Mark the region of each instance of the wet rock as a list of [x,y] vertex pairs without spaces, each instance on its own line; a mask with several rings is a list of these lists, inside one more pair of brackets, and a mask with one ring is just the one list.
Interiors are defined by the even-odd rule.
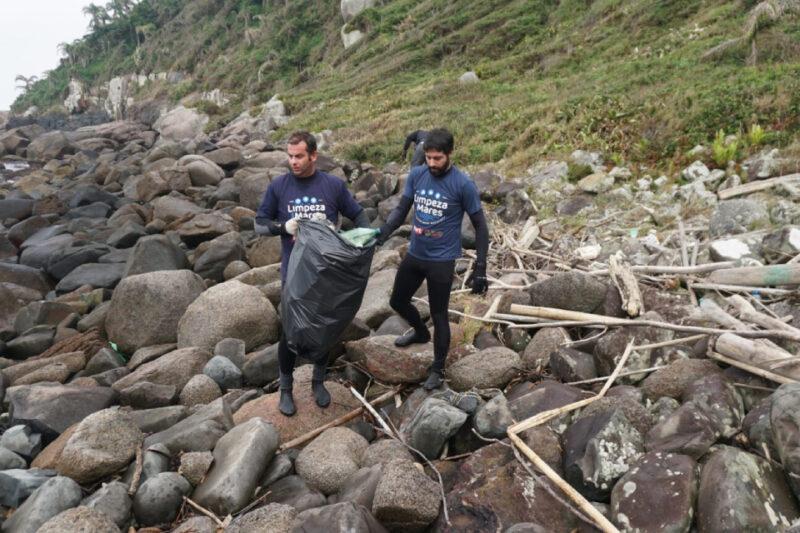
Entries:
[[84,506],[80,506],[62,512],[45,522],[37,531],[44,533],[62,533],[66,531],[90,531],[108,533],[114,533],[120,531],[116,524],[104,514],[96,510]]
[[[139,480],[139,486],[148,480],[164,472],[169,472],[172,468],[172,463],[169,450],[162,444],[156,444],[146,448],[142,457],[142,468]],[[132,486],[136,468],[136,463],[132,462],[122,479],[123,483],[127,486]]]
[[301,476],[291,475],[283,478],[268,486],[269,495],[264,500],[265,504],[272,504],[276,503],[288,505],[299,511],[322,506],[326,504],[326,496],[319,491],[308,486]]
[[697,505],[696,523],[699,533],[723,531],[774,531],[786,528],[800,516],[800,511],[780,470],[763,459],[738,449],[726,446],[719,446],[709,456],[702,468]]
[[706,414],[715,424],[717,432],[723,437],[728,438],[734,435],[740,430],[745,413],[742,399],[735,387],[723,374],[713,374],[694,381],[684,392],[683,400],[694,404]]
[[604,302],[606,295],[606,285],[591,276],[574,271],[556,274],[546,280],[534,283],[529,290],[532,305],[592,313],[596,311]]
[[128,464],[135,455],[136,451],[144,436],[127,413],[115,408],[98,411],[81,421],[66,444],[56,464],[56,470],[61,474],[72,478],[81,483],[91,483],[116,472]]
[[522,366],[520,358],[516,352],[504,347],[496,348],[490,348],[465,356],[451,365],[447,372],[449,384],[454,390],[461,391],[477,388],[504,388]]
[[430,459],[436,459],[446,441],[455,434],[467,419],[467,414],[446,402],[435,398],[429,398],[424,401],[414,416],[407,425],[401,426],[400,431],[406,435],[408,444],[418,450]]
[[136,409],[149,409],[167,406],[172,404],[175,400],[177,396],[177,388],[173,385],[162,385],[156,384],[146,381],[141,381],[120,390],[119,400],[121,405],[130,406]]
[[602,412],[580,419],[571,425],[564,434],[565,451],[564,468],[567,480],[589,499],[601,501],[607,499],[617,479],[627,472],[631,464],[644,452],[641,434],[636,430],[619,410],[608,412]]
[[242,373],[236,365],[229,359],[221,356],[214,356],[206,364],[203,370],[204,374],[209,377],[223,390],[227,390],[241,388],[242,384]]
[[212,451],[218,440],[234,426],[229,406],[223,397],[202,408],[190,416],[162,431],[148,436],[144,442],[144,447],[148,448],[158,443],[164,444],[173,455],[182,451]]
[[579,411],[575,418],[577,420],[596,413],[612,411],[616,409],[620,410],[625,417],[631,424],[641,435],[645,435],[653,426],[652,416],[646,408],[639,402],[635,399],[628,397],[610,397],[606,396],[593,402]]
[[16,453],[4,447],[0,446],[0,471],[6,470],[25,469],[28,463],[25,459]]
[[35,490],[3,525],[3,531],[11,533],[34,533],[46,522],[63,511],[77,506],[81,500],[81,488],[76,482],[66,477],[58,476],[49,480]]
[[135,422],[142,432],[147,433],[157,433],[167,429],[185,418],[188,414],[188,409],[184,406],[180,405],[163,407],[132,411],[131,415]]
[[187,309],[178,324],[178,347],[197,346],[210,350],[222,339],[231,337],[243,340],[248,349],[268,343],[277,342],[279,334],[279,323],[277,314],[273,306],[256,287],[246,285],[236,280],[232,280],[212,287],[200,295]]
[[697,493],[696,463],[692,458],[682,455],[655,452],[643,455],[616,484],[611,495],[610,517],[613,523],[623,531],[648,531],[677,532],[690,530],[694,512],[694,504]]
[[585,397],[582,391],[576,387],[566,385],[555,381],[545,380],[535,384],[524,383],[512,388],[507,395],[511,411],[515,419],[524,420],[542,412],[564,406],[579,400]]
[[279,437],[274,425],[260,419],[253,418],[231,430],[218,441],[214,449],[214,464],[204,482],[195,490],[193,497],[200,504],[222,515],[236,512],[243,508],[250,500],[262,474],[277,450]]
[[189,495],[191,491],[191,484],[179,474],[174,472],[163,472],[147,480],[140,486],[133,499],[133,509],[137,522],[142,526],[151,526],[171,523],[175,518],[183,501],[183,497]]
[[11,422],[25,424],[42,434],[46,443],[73,424],[82,420],[91,414],[110,406],[115,399],[116,394],[111,388],[97,387],[86,388],[69,385],[35,384],[8,388],[6,395],[12,415]]
[[331,494],[337,492],[347,478],[359,468],[363,454],[369,445],[365,439],[351,430],[344,428],[330,428],[324,432],[301,451],[295,463],[295,468],[298,474],[312,487],[317,489],[326,494]]
[[713,361],[706,359],[677,359],[664,368],[658,370],[649,375],[642,383],[641,388],[647,398],[654,400],[663,397],[678,399],[682,398],[685,391],[691,383],[701,377],[716,374],[721,372],[718,365]]
[[8,469],[0,470],[0,505],[12,508],[19,507],[33,492],[55,476],[56,472],[54,470],[34,468],[27,470],[23,468],[21,469]]
[[749,449],[754,453],[761,455],[768,453],[771,458],[780,457],[772,435],[771,418],[770,416],[772,403],[772,398],[767,398],[749,411],[744,420],[742,426],[742,433],[747,436]]
[[[672,340],[673,332],[659,328],[651,327],[623,327],[610,332],[599,339],[594,350],[598,370],[601,375],[610,375],[613,371],[623,354],[628,343],[632,341],[637,345],[642,345]],[[639,370],[648,368],[652,366],[652,349],[632,351],[626,365],[627,370]],[[624,383],[639,383],[647,374],[630,375],[618,380]],[[649,311],[642,315],[643,319],[650,320],[663,321],[662,317],[655,311]]]
[[397,269],[387,269],[376,273],[370,277],[366,287],[361,307],[357,313],[356,318],[366,323],[372,328],[376,328],[393,313],[389,303],[393,282],[397,272]]
[[655,451],[668,452],[688,455],[694,459],[698,459],[706,453],[719,437],[717,426],[703,411],[690,401],[682,405],[663,421],[655,425],[647,434],[645,438],[645,446],[648,451]]
[[81,505],[97,511],[103,514],[113,521],[120,529],[125,529],[130,521],[132,505],[132,501],[128,493],[128,487],[124,484],[118,481],[113,481],[109,483],[104,483],[102,487],[94,493],[83,500]]

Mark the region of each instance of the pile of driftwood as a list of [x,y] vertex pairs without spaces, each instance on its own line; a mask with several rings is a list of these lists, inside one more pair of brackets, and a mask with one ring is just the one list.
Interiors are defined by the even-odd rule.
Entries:
[[[591,268],[541,249],[534,251],[529,248],[539,237],[536,225],[529,222],[520,232],[507,229],[496,231],[495,274],[516,272],[536,275],[539,279],[548,273],[541,266],[541,261],[560,272],[572,268],[594,276],[607,276],[618,289],[627,318],[619,318],[547,307],[513,304],[506,295],[497,297],[482,319],[487,322],[504,324],[508,328],[534,329],[549,327],[613,328],[642,326],[668,329],[683,334],[675,340],[639,346],[629,344],[611,375],[574,384],[606,381],[596,396],[531,417],[508,428],[508,435],[513,444],[545,475],[575,503],[577,512],[589,517],[601,531],[619,531],[580,494],[557,474],[517,436],[520,432],[587,405],[603,397],[619,376],[657,371],[661,366],[626,372],[624,366],[633,351],[684,343],[708,337],[708,357],[778,383],[800,382],[800,354],[793,354],[776,344],[777,340],[800,341],[800,329],[787,324],[793,317],[776,316],[766,304],[779,300],[800,296],[800,254],[784,264],[742,268],[732,261],[696,265],[697,245],[690,261],[682,223],[679,224],[682,266],[630,266],[619,255],[611,256],[604,268]],[[644,283],[676,287],[676,281],[686,287],[701,319],[717,327],[676,324],[638,318],[645,311],[639,286]],[[492,277],[494,289],[528,288],[524,286],[512,286]],[[715,298],[697,298],[696,291],[713,294]],[[538,259],[537,269],[528,267],[529,259]],[[518,268],[507,268],[513,262]]]

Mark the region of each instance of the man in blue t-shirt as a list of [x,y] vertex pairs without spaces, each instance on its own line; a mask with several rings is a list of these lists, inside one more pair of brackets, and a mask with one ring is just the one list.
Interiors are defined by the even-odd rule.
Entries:
[[476,245],[477,257],[471,277],[468,281],[473,293],[481,294],[487,291],[486,266],[489,232],[477,189],[473,181],[449,161],[454,143],[452,134],[444,129],[434,129],[426,136],[424,147],[426,165],[411,168],[400,202],[380,229],[378,242],[382,244],[404,221],[412,205],[414,209],[409,250],[398,269],[390,301],[391,307],[412,326],[412,330],[394,340],[397,346],[402,347],[415,343],[427,343],[431,337],[417,310],[411,303],[412,297],[423,281],[427,281],[430,310],[434,328],[434,360],[424,385],[425,390],[432,390],[442,385],[446,358],[450,342],[450,331],[448,317],[449,298],[453,279],[455,260],[461,256],[461,226],[464,213],[468,214],[476,232]]
[[[369,227],[369,221],[362,207],[354,200],[343,181],[336,177],[317,170],[315,164],[317,157],[317,145],[315,137],[307,132],[295,132],[288,138],[287,151],[291,172],[279,176],[270,183],[256,214],[255,229],[258,234],[280,235],[282,247],[281,262],[281,279],[284,284],[292,273],[287,271],[288,264],[298,226],[298,219],[324,218],[336,225],[340,213],[351,220],[359,227]],[[285,336],[281,336],[278,349],[280,390],[279,410],[286,416],[291,416],[296,412],[292,396],[293,374],[297,353],[288,346]],[[302,354],[314,363],[312,386],[316,402],[321,408],[330,405],[330,396],[324,385],[327,363],[327,354]]]

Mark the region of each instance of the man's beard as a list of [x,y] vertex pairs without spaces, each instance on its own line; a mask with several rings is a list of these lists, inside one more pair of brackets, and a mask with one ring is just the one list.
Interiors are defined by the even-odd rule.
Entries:
[[432,175],[436,177],[440,177],[447,173],[451,166],[449,158],[443,167],[439,168],[429,167],[429,170]]

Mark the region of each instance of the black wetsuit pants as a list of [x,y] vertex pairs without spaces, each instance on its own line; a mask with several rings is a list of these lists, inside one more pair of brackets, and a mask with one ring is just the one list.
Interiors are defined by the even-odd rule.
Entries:
[[400,265],[395,279],[390,301],[391,307],[419,333],[427,330],[416,307],[411,303],[411,298],[421,285],[423,281],[427,281],[430,312],[434,327],[434,362],[431,369],[443,371],[450,343],[450,330],[448,318],[449,299],[453,280],[455,261],[428,261],[419,259],[407,254]]

